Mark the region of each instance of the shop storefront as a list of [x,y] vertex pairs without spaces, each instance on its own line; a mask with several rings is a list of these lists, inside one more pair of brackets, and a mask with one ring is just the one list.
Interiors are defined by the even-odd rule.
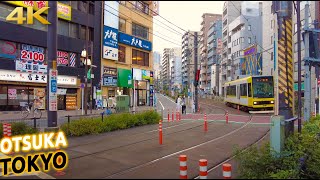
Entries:
[[118,74],[117,68],[109,67],[105,66],[103,67],[102,80],[102,97],[103,107],[111,107],[112,105],[113,104],[109,101],[107,100],[112,99],[115,97],[117,88]]
[[133,98],[132,100],[133,94],[133,85],[132,76],[132,72],[131,70],[118,68],[118,92],[116,92],[117,94],[128,95],[130,100],[130,106],[133,106]]
[[133,78],[135,81],[135,86],[134,101],[135,101],[137,106],[152,106],[153,96],[153,90],[150,89],[150,83],[152,83],[153,78],[153,73],[150,73],[150,71],[133,68],[132,67],[132,72]]
[[[6,70],[0,70],[0,111],[17,111],[21,110],[21,106],[27,103],[34,103],[35,107],[42,109],[46,109],[46,90],[47,74],[42,74],[21,72]],[[60,75],[58,78],[58,109],[77,109],[77,78],[72,76],[64,76]]]

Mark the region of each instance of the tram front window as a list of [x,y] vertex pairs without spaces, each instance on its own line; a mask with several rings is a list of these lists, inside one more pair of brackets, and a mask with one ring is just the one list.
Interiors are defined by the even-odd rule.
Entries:
[[252,82],[253,80],[253,97],[256,98],[272,98],[274,97],[273,78],[271,77],[253,77]]

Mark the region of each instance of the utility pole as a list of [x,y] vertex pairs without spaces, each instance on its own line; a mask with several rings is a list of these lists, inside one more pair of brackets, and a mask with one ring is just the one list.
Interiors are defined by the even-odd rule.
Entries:
[[197,79],[198,63],[198,50],[197,52],[198,46],[198,34],[199,33],[195,32],[194,39],[194,69],[195,73],[194,84],[195,97],[194,98],[195,109],[196,113],[198,109],[198,83]]
[[[89,31],[88,25],[89,21],[89,17],[87,13],[86,31],[86,49],[85,47],[86,52],[85,67],[85,84],[84,95],[85,111],[85,115],[87,115],[88,105],[87,106],[88,100],[88,79],[87,75],[88,71],[88,66],[87,62],[88,58],[88,47],[89,35],[88,31]],[[87,12],[89,12],[89,4],[87,4]]]
[[47,100],[46,102],[48,122],[48,127],[56,127],[57,125],[57,110],[54,110],[50,109],[50,99],[51,101],[50,94],[50,90],[51,92],[50,85],[50,71],[51,69],[56,70],[57,68],[56,62],[57,54],[57,1],[49,1],[48,5],[49,5],[50,9],[48,11],[48,21],[52,24],[48,25],[47,40],[48,55],[47,72]]
[[300,8],[300,1],[296,1],[297,3],[297,32],[298,50],[298,111],[298,132],[301,133],[301,110],[302,106],[301,97],[301,38],[300,33],[301,35],[301,31]]
[[[311,111],[311,103],[315,103],[313,102],[311,102],[311,65],[309,60],[307,61],[305,61],[305,77],[304,82],[305,86],[304,101],[304,120],[307,121],[310,119]],[[305,21],[304,32],[305,30],[304,39],[305,50],[304,52],[305,56],[305,60],[309,58],[309,26],[309,5],[310,4],[306,3],[305,8]]]

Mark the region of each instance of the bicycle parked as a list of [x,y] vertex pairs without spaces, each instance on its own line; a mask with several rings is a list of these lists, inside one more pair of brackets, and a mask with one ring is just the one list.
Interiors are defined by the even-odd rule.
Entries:
[[32,103],[32,102],[28,104],[29,103],[23,102],[25,103],[20,103],[21,109],[22,118],[27,118],[32,112],[33,116],[33,117],[37,118],[41,118],[42,114],[41,110],[37,108],[34,107],[34,103]]

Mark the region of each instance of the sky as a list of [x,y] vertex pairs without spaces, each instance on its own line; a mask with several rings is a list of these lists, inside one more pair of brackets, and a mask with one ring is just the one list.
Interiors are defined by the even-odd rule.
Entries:
[[[157,51],[161,54],[163,53],[163,49],[166,48],[181,47],[182,35],[186,32],[182,30],[200,31],[201,24],[202,20],[202,15],[205,13],[213,13],[222,14],[224,1],[159,1],[159,12],[160,16],[154,16],[153,21],[153,51]],[[164,18],[171,22],[172,24],[163,19]],[[174,26],[173,24],[177,25],[178,27]]]

